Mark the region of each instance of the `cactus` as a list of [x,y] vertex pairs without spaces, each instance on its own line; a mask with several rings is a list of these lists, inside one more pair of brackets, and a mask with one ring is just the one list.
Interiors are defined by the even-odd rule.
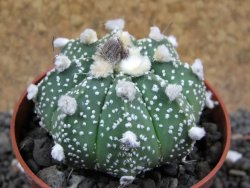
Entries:
[[122,30],[124,25],[118,21],[110,22],[105,26],[113,30],[108,35],[98,40],[95,31],[91,29],[87,29],[81,34],[79,39],[71,40],[64,38],[59,38],[54,41],[54,46],[59,47],[61,51],[55,58],[55,67],[36,85],[29,85],[27,98],[35,102],[35,111],[40,120],[40,125],[46,129],[53,137],[55,144],[51,153],[53,158],[75,168],[93,169],[104,172],[120,178],[121,186],[131,183],[137,174],[178,159],[182,159],[189,154],[196,140],[201,139],[205,133],[203,128],[198,127],[197,123],[205,103],[205,91],[203,70],[201,62],[198,58],[192,66],[181,62],[169,37],[163,35],[157,27],[152,27],[148,38],[137,40],[127,32]]

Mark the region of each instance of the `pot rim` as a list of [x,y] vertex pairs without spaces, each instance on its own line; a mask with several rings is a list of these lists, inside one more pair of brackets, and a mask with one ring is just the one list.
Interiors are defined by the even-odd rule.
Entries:
[[225,136],[226,136],[225,140],[225,144],[223,148],[223,152],[219,160],[213,169],[202,179],[191,187],[194,188],[198,188],[209,183],[210,180],[213,179],[213,178],[222,166],[226,159],[227,154],[230,148],[231,140],[231,125],[230,121],[229,114],[223,101],[219,94],[213,88],[208,81],[205,80],[206,88],[213,93],[214,98],[215,96],[216,101],[218,101],[223,113],[224,118],[226,127],[225,128],[226,132]]
[[[192,188],[198,188],[207,184],[210,182],[219,170],[223,164],[225,160],[230,147],[231,137],[231,128],[229,116],[228,112],[222,99],[215,90],[210,84],[207,80],[205,80],[205,84],[207,89],[212,92],[213,96],[214,96],[216,101],[218,101],[223,113],[224,118],[226,123],[226,128],[225,126],[226,133],[225,144],[223,148],[223,152],[218,162],[212,170],[202,179],[192,186]],[[21,104],[26,97],[27,93],[25,89],[17,102],[15,106],[11,121],[10,133],[11,137],[12,147],[16,157],[18,161],[21,165],[23,168],[25,172],[31,180],[32,184],[36,183],[35,184],[40,186],[46,188],[50,187],[43,181],[31,170],[22,157],[20,152],[16,141],[15,128],[15,124],[18,111]],[[39,82],[46,74],[52,68],[50,68],[35,79],[34,79],[32,83],[35,84]]]

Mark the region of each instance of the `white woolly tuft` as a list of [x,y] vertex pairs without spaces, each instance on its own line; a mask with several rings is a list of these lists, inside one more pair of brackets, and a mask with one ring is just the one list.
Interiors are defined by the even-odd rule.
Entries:
[[212,98],[212,92],[210,91],[206,91],[205,94],[205,103],[206,107],[210,108],[208,109],[213,109],[217,103],[215,102],[217,101],[213,101]]
[[197,75],[200,80],[204,80],[204,75],[202,61],[199,59],[195,59],[195,60],[192,66],[191,66],[193,73]]
[[36,85],[32,84],[31,83],[27,89],[27,99],[30,100],[35,99],[37,95],[38,91],[38,87]]
[[229,150],[226,157],[226,161],[229,162],[235,163],[236,162],[240,159],[242,158],[242,154],[238,152],[233,150]]
[[184,63],[184,68],[189,69],[190,67],[188,63]]
[[151,29],[150,30],[149,37],[154,40],[159,41],[163,40],[165,36],[163,35],[158,27],[154,26],[149,28]]
[[170,101],[172,101],[176,99],[181,93],[182,91],[182,86],[180,85],[174,84],[170,84],[166,87],[165,92],[167,96],[168,96]]
[[165,45],[161,45],[159,46],[158,46],[155,52],[154,57],[155,60],[161,62],[168,62],[173,60],[173,58],[172,58],[170,53],[168,49]]
[[204,128],[200,127],[192,127],[188,132],[189,137],[193,140],[198,140],[202,139],[205,135],[206,133]]
[[52,158],[58,161],[62,161],[65,157],[64,153],[64,149],[63,148],[60,144],[56,143],[52,148],[51,154]]
[[151,63],[148,57],[146,56],[142,56],[140,53],[139,49],[135,48],[131,48],[130,50],[129,48],[129,56],[125,59],[123,59],[120,63],[119,67],[121,72],[125,73],[132,76],[140,76],[144,74],[144,73],[149,71],[151,67]]
[[62,72],[66,69],[70,67],[71,63],[70,59],[66,56],[62,54],[59,55],[55,57],[55,61],[54,65],[55,63],[55,68],[58,72]]
[[84,30],[80,35],[80,41],[84,43],[85,44],[91,44],[97,41],[98,40],[97,35],[97,33],[92,29],[88,28]]
[[122,176],[120,179],[120,185],[125,186],[130,184],[134,181],[135,177],[131,176]]
[[169,35],[167,38],[170,43],[176,48],[178,47],[178,43],[176,37],[172,35]]
[[56,38],[53,42],[53,46],[56,48],[61,48],[65,46],[69,41],[69,39],[60,37],[58,38]]
[[118,36],[121,41],[125,47],[130,46],[134,45],[133,44],[131,39],[131,35],[126,31],[124,31],[120,33],[119,36]]
[[127,132],[123,133],[123,136],[120,140],[122,144],[123,143],[126,149],[127,148],[135,148],[140,146],[140,142],[137,141],[137,136],[131,131],[125,131]]
[[108,76],[113,73],[113,65],[110,63],[106,61],[98,56],[95,56],[94,59],[95,60],[93,64],[92,63],[90,67],[90,71],[89,73],[96,78],[102,78],[100,77],[104,78]]
[[136,89],[134,83],[130,82],[131,81],[118,80],[118,82],[116,86],[116,93],[118,97],[125,98],[129,100],[129,101],[133,101],[135,97],[136,93]]
[[122,18],[118,19],[108,20],[105,24],[105,28],[108,30],[121,29],[122,31],[123,27],[124,29],[125,23],[124,19],[120,19]]
[[64,95],[60,97],[58,101],[58,106],[60,110],[64,113],[68,115],[73,115],[76,111],[77,107],[77,103],[75,99],[72,97],[65,95]]

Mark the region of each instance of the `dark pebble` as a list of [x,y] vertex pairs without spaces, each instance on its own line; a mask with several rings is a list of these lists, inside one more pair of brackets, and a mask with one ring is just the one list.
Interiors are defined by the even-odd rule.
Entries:
[[106,184],[102,182],[97,182],[97,187],[100,188],[105,188]]
[[[115,188],[119,187],[120,183],[119,185],[119,182],[111,181],[112,182],[108,182],[110,183],[106,185],[105,188]],[[80,188],[80,187],[79,186],[79,188]],[[86,188],[87,188],[87,187],[86,186]]]
[[176,163],[172,163],[164,165],[161,169],[162,169],[162,172],[163,176],[168,176],[173,177],[177,176],[178,170],[178,164]]
[[50,186],[54,188],[61,188],[66,187],[66,181],[65,174],[62,172],[57,170],[56,166],[51,166],[46,168],[45,168],[37,173],[37,176],[41,178],[44,181]]
[[196,146],[194,146],[192,151],[190,152],[189,157],[191,160],[195,160],[196,161],[200,159],[200,156],[198,152],[198,147]]
[[184,173],[182,175],[181,173],[178,177],[179,181],[179,184],[183,185],[187,185],[189,181],[189,180],[191,177],[191,175]]
[[11,113],[9,112],[0,112],[0,128],[9,129],[11,120]]
[[231,169],[229,172],[230,175],[237,176],[246,176],[247,175],[245,171],[235,169]]
[[69,186],[67,187],[73,188],[77,188],[82,181],[84,181],[85,177],[84,176],[74,175],[75,174],[71,175],[71,176],[67,184]]
[[54,144],[53,143],[49,138],[43,138],[39,139],[35,139],[34,142],[33,157],[35,161],[38,165],[47,167],[51,165],[51,151]]
[[213,184],[214,187],[212,188],[223,188],[223,183],[220,179],[220,178],[215,177]]
[[156,171],[151,171],[145,175],[147,176],[145,177],[153,179],[155,182],[159,182],[161,179],[161,173],[160,172],[155,170]]
[[193,162],[185,162],[187,163],[183,163],[183,165],[185,169],[185,171],[189,174],[190,174],[194,175],[195,169],[195,163]]
[[221,133],[220,132],[216,132],[214,133],[207,133],[206,137],[205,138],[207,143],[212,143],[221,139]]
[[98,178],[100,182],[102,182],[106,184],[109,183],[110,180],[109,177],[105,176],[102,176]]
[[26,162],[30,169],[35,173],[36,173],[40,170],[41,170],[40,166],[36,163],[34,159],[31,158],[26,161]]
[[207,162],[208,160],[211,164],[215,165],[219,160],[221,156],[222,150],[222,143],[218,141],[214,143],[210,148],[210,149],[207,150]]
[[28,132],[27,136],[32,138],[35,139],[41,139],[47,137],[48,137],[48,133],[44,128],[40,127],[35,127],[35,128]]
[[178,186],[178,179],[176,178],[170,178],[169,188],[177,188]]
[[207,161],[201,161],[203,162],[198,162],[196,166],[196,173],[198,178],[201,179],[207,175],[210,171],[210,167]]
[[22,155],[26,160],[33,157],[33,154],[34,142],[33,138],[29,137],[24,138],[19,145],[20,153],[21,151]]
[[138,186],[134,184],[129,184],[131,185],[127,185],[123,188],[138,188]]
[[156,186],[154,180],[150,179],[144,179],[146,180],[142,181],[142,184],[140,186],[144,188],[156,188]]
[[186,171],[185,167],[181,164],[179,166],[179,175],[185,174],[186,172]]
[[240,187],[241,188],[250,188],[250,182],[248,181],[243,181],[245,182],[241,182]]
[[161,180],[160,187],[161,188],[169,188],[170,179],[168,178],[164,178]]
[[202,127],[204,127],[206,132],[209,133],[213,133],[218,132],[218,128],[216,124],[215,123],[207,122],[203,122],[202,125]]
[[4,154],[12,151],[12,149],[10,141],[9,135],[8,135],[4,132],[0,132],[0,155],[4,155]]
[[250,172],[250,159],[249,158],[245,158],[245,155],[241,160],[237,161],[239,162],[235,164],[236,167],[241,170],[248,171]]
[[78,186],[78,188],[82,188],[95,187],[96,185],[96,181],[90,178],[86,178],[81,182],[80,183]]

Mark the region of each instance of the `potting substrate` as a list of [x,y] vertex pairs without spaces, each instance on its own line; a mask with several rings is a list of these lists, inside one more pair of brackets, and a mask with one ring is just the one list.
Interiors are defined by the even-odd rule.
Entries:
[[[172,163],[155,169],[137,177],[133,184],[126,186],[132,188],[140,187],[147,188],[151,188],[158,187],[163,188],[167,187],[174,188],[179,188],[190,187],[209,173],[219,159],[222,151],[221,134],[218,129],[216,124],[206,119],[209,115],[209,110],[205,110],[200,123],[206,130],[207,134],[202,140],[197,142],[193,150],[185,161]],[[112,177],[98,172],[87,170],[79,172],[57,162],[52,159],[50,153],[53,145],[53,141],[46,131],[38,126],[37,120],[34,117],[32,121],[29,125],[30,129],[25,136],[19,147],[23,157],[34,173],[46,182],[53,187],[77,187],[81,188],[94,187],[99,188],[104,187],[109,188],[118,187],[119,183],[118,179]],[[231,149],[240,153],[243,156],[235,162],[226,161],[222,168],[217,174],[211,188],[231,187],[244,188],[250,188],[250,122],[250,112],[241,109],[231,115],[232,131],[233,132],[232,139]],[[7,112],[1,112],[0,118],[0,187],[6,188],[19,187],[25,188],[30,187],[26,179],[25,174],[22,170],[22,168],[13,155],[10,142],[9,130],[11,114]]]

